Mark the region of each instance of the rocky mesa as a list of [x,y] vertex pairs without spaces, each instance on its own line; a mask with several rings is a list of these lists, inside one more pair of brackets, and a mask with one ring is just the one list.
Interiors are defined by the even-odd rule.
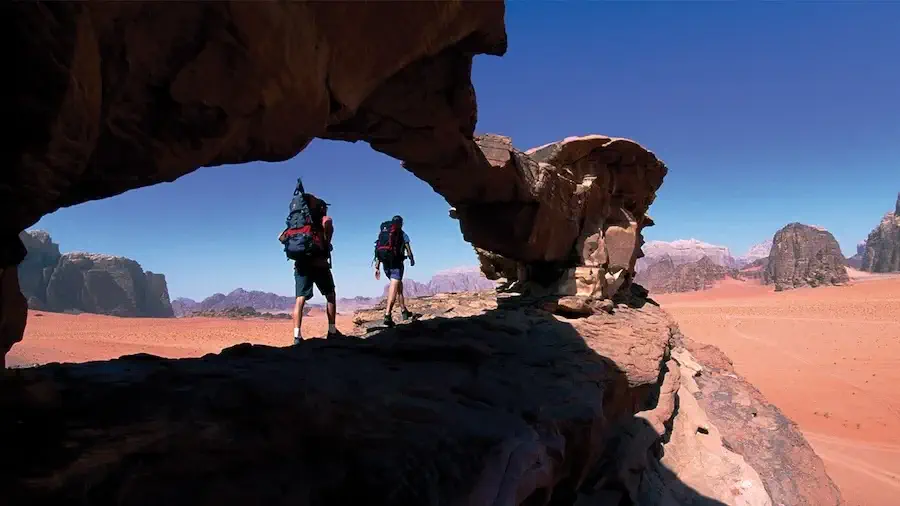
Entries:
[[122,257],[92,253],[77,252],[61,254],[58,246],[45,231],[26,231],[20,236],[28,252],[18,270],[19,283],[30,308],[57,312],[74,311],[133,317],[170,317],[174,316],[164,275],[143,270],[136,261]]
[[816,287],[818,286],[844,284],[849,282],[845,259],[836,240],[831,233],[823,228],[799,223],[790,223],[777,232],[773,238],[773,245],[763,277],[764,284],[774,284],[777,291],[805,286]]

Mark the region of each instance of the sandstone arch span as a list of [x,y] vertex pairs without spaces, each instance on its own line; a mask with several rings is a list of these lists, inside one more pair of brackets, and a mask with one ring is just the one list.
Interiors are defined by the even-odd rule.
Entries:
[[13,35],[18,52],[16,88],[6,100],[19,123],[11,143],[11,163],[0,182],[0,265],[3,269],[3,351],[20,338],[25,315],[13,268],[25,255],[17,233],[59,208],[174,179],[203,166],[292,158],[315,137],[368,142],[373,148],[404,161],[404,167],[427,182],[453,206],[465,238],[482,251],[489,251],[518,266],[513,281],[536,279],[559,293],[608,298],[629,281],[641,242],[640,229],[653,223],[645,214],[666,172],[664,164],[634,141],[597,136],[572,138],[523,152],[514,149],[509,138],[492,135],[474,137],[477,109],[471,78],[471,61],[476,54],[502,55],[506,49],[503,2],[427,2],[360,4],[312,3],[249,4],[237,2],[160,4],[149,2],[105,3],[32,2],[5,5],[7,17],[16,21]]

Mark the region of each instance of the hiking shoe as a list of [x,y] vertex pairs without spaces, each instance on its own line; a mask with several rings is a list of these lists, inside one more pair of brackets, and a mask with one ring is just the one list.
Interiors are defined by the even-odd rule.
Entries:
[[303,339],[301,338],[294,338],[293,346],[294,345],[299,345],[300,343]]
[[421,315],[419,315],[407,310],[408,311],[403,311],[401,312],[401,316],[404,321],[417,318]]
[[389,327],[393,327],[395,324],[390,314],[386,314],[385,313],[383,322],[385,326]]
[[326,336],[326,339],[336,338],[339,337],[343,337],[343,335],[339,330],[335,330],[335,332],[328,332]]

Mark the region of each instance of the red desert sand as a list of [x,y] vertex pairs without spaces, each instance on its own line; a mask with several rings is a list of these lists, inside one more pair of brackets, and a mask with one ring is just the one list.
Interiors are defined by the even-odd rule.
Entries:
[[742,374],[799,426],[826,466],[849,506],[895,506],[900,492],[900,394],[896,391],[900,381],[900,276],[864,276],[851,272],[852,285],[848,286],[798,289],[779,293],[757,283],[729,280],[708,291],[653,296],[676,319],[686,337],[720,347],[733,362],[738,373]]
[[[199,317],[158,319],[126,318],[89,314],[72,315],[29,310],[28,323],[23,341],[16,344],[7,356],[9,366],[27,366],[52,362],[80,362],[111,359],[130,354],[145,353],[171,358],[197,357],[209,353],[217,353],[224,348],[245,342],[275,346],[287,346],[293,343],[293,323],[289,320],[206,318]],[[327,321],[324,312],[314,311],[303,319],[302,334],[304,338],[321,338],[327,334]],[[352,317],[348,315],[337,315],[337,328],[343,332],[353,329]]]
[[[824,462],[850,506],[894,506],[900,491],[900,398],[895,387],[900,384],[900,277],[883,278],[857,275],[852,286],[796,290],[779,293],[753,282],[726,281],[710,291],[654,296],[679,323],[686,336],[721,347],[735,363],[735,368],[799,425]],[[135,319],[83,314],[75,316],[31,311],[25,339],[14,347],[7,359],[12,366],[110,359],[126,354],[149,353],[167,357],[201,356],[244,341],[283,347],[292,342],[292,324],[285,320],[192,318],[174,319]],[[319,311],[303,319],[304,337],[323,337],[328,329],[324,315]],[[346,332],[352,327],[352,317],[338,315],[338,328]]]

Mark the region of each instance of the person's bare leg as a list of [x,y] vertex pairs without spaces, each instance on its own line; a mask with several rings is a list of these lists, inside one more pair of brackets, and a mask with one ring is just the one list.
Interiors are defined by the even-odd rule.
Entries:
[[337,334],[336,323],[336,297],[334,293],[326,296],[326,312],[329,325],[328,335]]
[[390,316],[393,310],[394,305],[397,298],[399,281],[391,278],[388,293],[388,298],[385,315]]
[[409,312],[405,303],[404,286],[401,280],[398,284],[398,300],[399,306],[404,314],[408,314]]
[[296,344],[302,339],[301,330],[302,319],[303,315],[303,311],[305,304],[305,297],[297,297],[295,303],[293,312],[294,334],[294,343]]

